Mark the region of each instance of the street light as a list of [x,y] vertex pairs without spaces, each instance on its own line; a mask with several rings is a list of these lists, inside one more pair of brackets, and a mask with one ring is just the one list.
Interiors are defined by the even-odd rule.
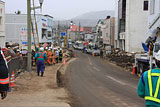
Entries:
[[30,72],[31,72],[31,66],[32,68],[31,64],[32,60],[31,59],[32,54],[30,53],[32,52],[31,47],[31,10],[36,9],[42,8],[42,5],[44,0],[39,0],[40,6],[34,7],[32,9],[31,4],[31,0],[27,0],[27,27],[28,41],[28,46],[27,59],[27,71]]
[[41,8],[44,0],[39,0],[40,6]]

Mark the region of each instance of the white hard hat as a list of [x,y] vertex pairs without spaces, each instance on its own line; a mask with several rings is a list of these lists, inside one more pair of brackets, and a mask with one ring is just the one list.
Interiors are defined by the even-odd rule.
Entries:
[[160,61],[160,51],[159,49],[158,53],[155,54],[155,59],[156,59]]
[[44,48],[47,49],[48,49],[48,47]]
[[44,48],[42,47],[41,46],[40,51],[44,51]]

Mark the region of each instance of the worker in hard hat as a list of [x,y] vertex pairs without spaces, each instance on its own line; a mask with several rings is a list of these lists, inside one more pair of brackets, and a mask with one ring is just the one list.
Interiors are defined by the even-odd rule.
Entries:
[[56,50],[56,63],[58,63],[59,59],[59,52],[60,51]]
[[50,47],[47,52],[47,57],[48,57],[47,61],[48,65],[51,65],[51,61],[52,53]]
[[137,91],[138,95],[146,100],[146,107],[160,107],[160,92],[159,94],[160,88],[159,89],[160,85],[160,49],[157,54],[156,53],[155,58],[156,68],[154,69],[149,70],[143,73],[139,81]]
[[40,49],[40,52],[37,52],[35,56],[35,57],[37,60],[37,75],[39,76],[41,70],[41,77],[43,77],[44,73],[45,65],[45,61],[47,58],[46,54],[44,53],[44,49],[42,46]]
[[[44,53],[47,55],[48,51],[48,47],[45,47],[44,49]],[[46,59],[45,62],[46,65],[48,63]]]
[[55,64],[56,64],[56,60],[55,62],[57,56],[56,55],[56,48],[53,49],[53,54],[52,63]]
[[59,61],[62,62],[63,56],[63,52],[61,48],[60,47],[59,56]]
[[1,99],[2,99],[6,98],[7,94],[7,90],[9,89],[9,76],[7,75],[9,75],[8,71],[8,67],[7,62],[3,53],[0,47],[0,89]]

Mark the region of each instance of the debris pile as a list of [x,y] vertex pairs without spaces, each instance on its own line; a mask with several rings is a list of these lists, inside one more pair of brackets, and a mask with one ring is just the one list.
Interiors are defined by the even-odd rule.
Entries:
[[117,49],[113,49],[111,54],[106,56],[108,58],[106,59],[110,59],[108,60],[117,64],[116,65],[120,66],[130,71],[132,70],[132,67],[134,62],[134,58],[135,54],[133,53],[128,53]]

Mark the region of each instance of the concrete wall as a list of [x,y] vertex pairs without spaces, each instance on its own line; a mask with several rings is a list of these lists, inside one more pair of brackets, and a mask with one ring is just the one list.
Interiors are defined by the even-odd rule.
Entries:
[[[26,28],[27,30],[27,19],[26,15],[20,15],[10,14],[6,14],[6,42],[12,42],[21,43],[21,38],[20,33],[21,35],[21,30],[24,31]],[[23,29],[24,27],[25,29]]]
[[148,36],[147,34],[148,30],[148,11],[144,11],[143,8],[143,6],[144,0],[127,0],[126,3],[126,30],[125,47],[125,51],[130,52],[136,52],[143,51],[141,43],[145,41]]
[[0,2],[0,47],[4,48],[5,46],[5,34],[6,36],[5,31],[5,3],[1,1]]

